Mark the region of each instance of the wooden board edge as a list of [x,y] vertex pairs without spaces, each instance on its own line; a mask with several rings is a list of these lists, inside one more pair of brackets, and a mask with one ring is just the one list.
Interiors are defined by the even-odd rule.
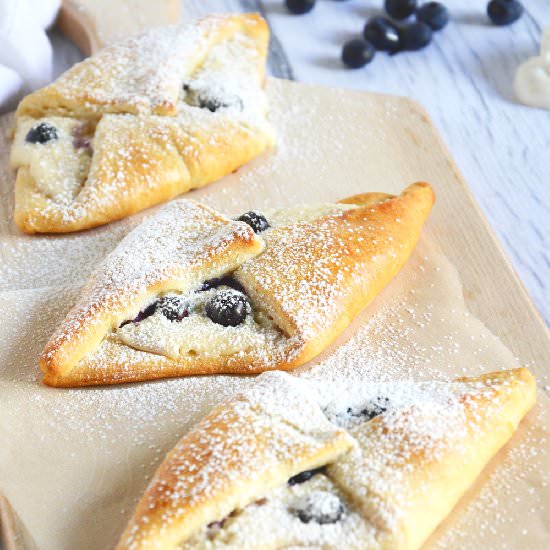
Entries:
[[429,126],[435,130],[433,133],[436,140],[445,154],[451,168],[455,175],[460,186],[477,217],[481,222],[487,237],[491,242],[498,254],[514,284],[520,293],[523,300],[528,304],[529,310],[533,317],[539,324],[542,331],[545,332],[548,339],[550,349],[550,332],[540,312],[532,300],[524,284],[510,260],[499,239],[490,224],[481,207],[453,158],[448,147],[439,132],[432,118],[428,112],[421,104],[414,100],[403,96],[392,96],[408,104],[411,110],[417,113]]
[[[74,0],[62,0],[62,4],[56,22],[57,28],[79,47],[86,57],[90,56],[100,50],[106,45],[100,38],[101,35],[100,22],[96,21],[86,9],[81,6]],[[171,0],[167,6],[167,20],[174,22],[179,21],[181,17],[181,3],[177,0]]]
[[79,47],[85,56],[89,56],[93,53],[101,49],[101,42],[99,38],[96,23],[88,13],[81,9],[71,0],[63,0],[57,19],[56,24],[60,31]]
[[0,491],[0,548],[3,550],[37,550],[36,544],[29,533],[25,528],[16,514],[6,497]]

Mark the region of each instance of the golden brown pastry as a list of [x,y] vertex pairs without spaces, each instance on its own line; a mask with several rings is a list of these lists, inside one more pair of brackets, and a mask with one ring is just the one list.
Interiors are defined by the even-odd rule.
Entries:
[[25,97],[17,109],[15,134],[10,163],[17,171],[15,191],[15,222],[25,232],[64,232],[81,230],[119,219],[221,178],[264,151],[273,142],[273,133],[266,119],[267,104],[263,89],[268,39],[268,26],[258,14],[210,16],[188,25],[159,28],[105,49],[67,71],[54,83]]
[[160,549],[165,550],[237,550],[299,548],[366,550],[417,550],[473,483],[486,464],[509,439],[535,401],[535,380],[526,368],[445,382],[411,382],[344,384],[340,386],[297,379],[281,373],[262,374],[251,391],[217,407],[176,445],[156,472],[118,544],[118,550]]
[[168,205],[129,234],[105,260],[83,291],[83,296],[49,342],[40,359],[46,385],[69,386],[118,383],[182,375],[220,373],[252,374],[275,369],[292,369],[304,363],[325,349],[359,312],[388,284],[412,253],[435,197],[428,184],[417,182],[397,197],[364,194],[340,203],[246,213],[236,222],[202,205],[182,199]]

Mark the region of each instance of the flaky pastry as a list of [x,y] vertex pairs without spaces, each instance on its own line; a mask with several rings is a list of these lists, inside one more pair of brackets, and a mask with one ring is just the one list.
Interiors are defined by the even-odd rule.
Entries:
[[273,142],[273,133],[266,119],[267,105],[263,88],[269,31],[266,22],[257,14],[208,16],[190,24],[156,29],[107,48],[70,69],[52,84],[25,97],[17,108],[11,163],[17,174],[15,189],[15,222],[24,232],[65,232],[82,230],[119,219],[219,179],[260,154]]
[[81,300],[68,315],[46,347],[39,361],[48,385],[69,386],[118,383],[184,375],[222,373],[249,374],[276,369],[291,370],[318,355],[389,282],[410,257],[435,198],[429,184],[416,183],[396,197],[376,193],[354,196],[340,203],[245,213],[236,222],[200,204],[182,198],[169,204],[130,233],[105,260],[84,289]]
[[526,368],[443,382],[343,383],[298,379],[282,373],[267,373],[258,378],[251,390],[216,408],[176,445],[157,470],[119,542],[117,550],[243,550],[304,548],[330,550],[417,550],[463,496],[492,457],[509,440],[522,418],[535,403],[535,380]]

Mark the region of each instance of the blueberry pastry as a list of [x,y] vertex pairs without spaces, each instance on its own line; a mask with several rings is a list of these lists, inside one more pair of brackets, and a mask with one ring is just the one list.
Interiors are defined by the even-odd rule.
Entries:
[[119,383],[182,375],[221,373],[248,374],[277,369],[291,370],[319,354],[388,283],[410,256],[434,201],[433,193],[428,184],[416,183],[396,197],[374,193],[359,195],[339,203],[247,213],[232,220],[198,203],[182,199],[169,204],[130,233],[105,260],[90,281],[82,297],[47,345],[40,361],[47,385],[68,386]]
[[328,387],[325,380],[321,392],[311,382],[280,373],[265,373],[248,392],[218,406],[175,446],[157,470],[117,546],[118,550],[161,548],[165,550],[277,550],[283,548],[311,548],[329,550],[417,550],[450,512],[491,459],[508,440],[535,401],[535,380],[526,368],[445,382],[395,382],[391,384],[361,383],[345,388]]
[[54,83],[25,97],[17,108],[15,134],[10,163],[17,172],[15,191],[15,223],[27,233],[76,231],[107,223],[165,201],[193,188],[204,186],[230,173],[265,150],[273,141],[272,131],[266,119],[267,106],[263,88],[269,28],[258,14],[208,16],[188,25],[158,28],[103,50],[67,71]]

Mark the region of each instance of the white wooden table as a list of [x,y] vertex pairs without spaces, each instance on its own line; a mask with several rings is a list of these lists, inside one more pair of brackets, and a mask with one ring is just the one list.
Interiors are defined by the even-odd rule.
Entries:
[[[537,52],[542,27],[550,24],[550,0],[524,0],[525,14],[516,24],[504,28],[491,25],[485,15],[485,0],[445,0],[453,19],[446,29],[436,35],[434,43],[423,51],[389,56],[379,53],[368,67],[353,71],[346,69],[340,62],[341,45],[360,33],[367,18],[379,12],[383,0],[318,0],[314,11],[302,16],[293,16],[286,11],[283,0],[183,0],[182,14],[185,20],[211,12],[238,11],[261,11],[271,24],[274,38],[271,50],[270,71],[274,75],[311,83],[403,95],[414,98],[429,112],[479,202],[481,207],[541,313],[550,323],[550,112],[523,106],[514,100],[512,84],[516,68],[524,60]],[[56,56],[56,68],[59,73],[80,58],[79,52],[54,31],[53,37]]]

